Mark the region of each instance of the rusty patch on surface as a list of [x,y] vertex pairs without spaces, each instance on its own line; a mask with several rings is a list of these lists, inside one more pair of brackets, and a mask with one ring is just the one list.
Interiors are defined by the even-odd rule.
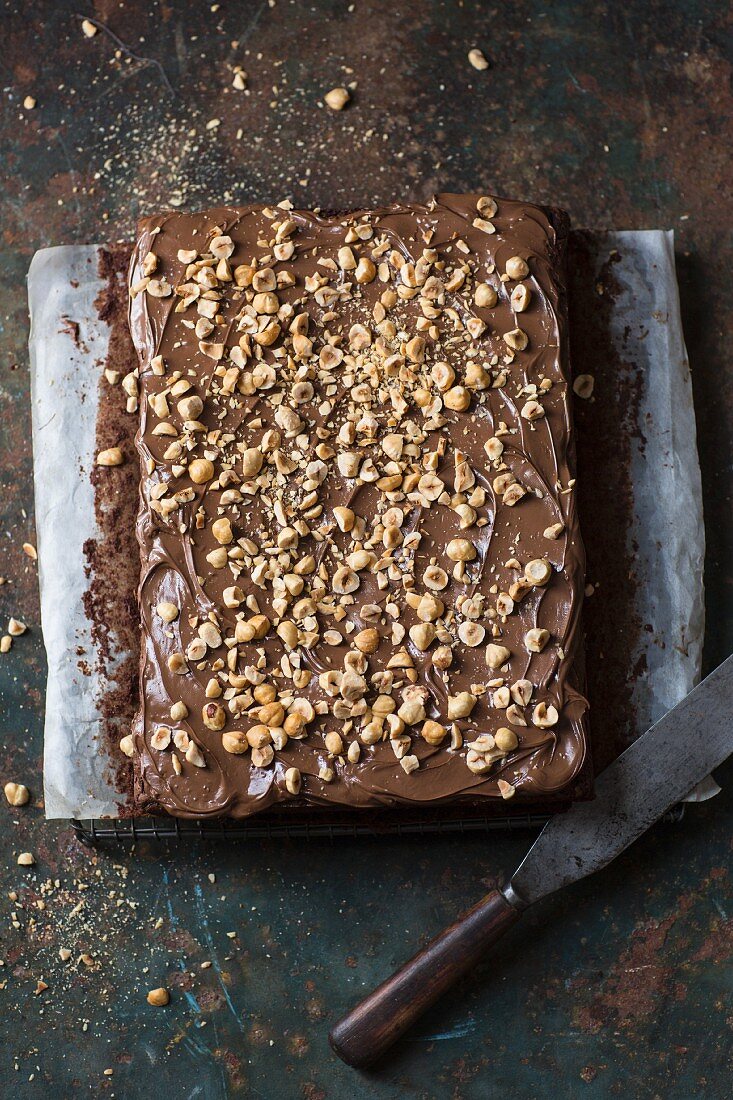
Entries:
[[594,1034],[606,1027],[627,1027],[650,1017],[666,999],[685,999],[685,985],[675,981],[676,968],[673,960],[662,961],[661,956],[670,933],[677,921],[691,910],[694,900],[691,895],[680,898],[677,911],[662,919],[649,922],[631,934],[629,945],[621,954],[602,982],[600,992],[594,994],[588,1004],[578,1007],[574,1013],[574,1024],[582,1030]]

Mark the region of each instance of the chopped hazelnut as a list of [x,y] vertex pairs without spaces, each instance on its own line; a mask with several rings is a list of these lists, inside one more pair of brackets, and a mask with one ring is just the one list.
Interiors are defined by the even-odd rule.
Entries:
[[499,778],[497,781],[497,785],[502,798],[507,800],[513,797],[515,793],[515,787],[503,779]]
[[221,730],[224,726],[226,722],[226,713],[224,709],[220,704],[213,702],[206,702],[202,708],[202,719],[205,726],[209,729],[215,731]]
[[324,96],[324,101],[329,108],[336,111],[342,110],[348,103],[350,99],[350,93],[345,87],[335,87]]
[[355,514],[351,508],[338,506],[334,508],[334,517],[341,531],[346,533],[352,530],[354,526],[356,518]]
[[513,256],[506,261],[505,270],[510,279],[515,280],[525,279],[529,273],[529,267],[525,260],[518,256]]
[[548,728],[556,725],[559,719],[558,712],[554,705],[541,702],[535,706],[532,715],[532,721],[534,725],[540,728]]
[[231,543],[234,537],[231,526],[230,520],[226,518],[221,518],[214,521],[211,527],[212,536],[222,545],[227,545]]
[[475,696],[469,692],[465,691],[455,696],[449,696],[447,714],[449,720],[453,720],[463,718],[470,715],[477,701]]
[[504,753],[510,752],[518,746],[518,739],[514,731],[506,727],[499,727],[494,735],[495,742],[498,749]]
[[118,447],[113,447],[100,451],[97,455],[97,465],[104,467],[112,467],[121,465],[124,461],[124,456],[122,450]]
[[147,995],[147,1001],[151,1006],[158,1007],[162,1007],[168,1005],[170,1000],[170,995],[168,990],[162,986],[149,991]]
[[490,669],[498,669],[510,659],[511,652],[507,647],[493,643],[489,643],[486,648],[486,663]]
[[188,762],[199,768],[204,768],[206,765],[205,759],[199,748],[195,742],[191,741],[185,753],[185,757]]
[[488,284],[484,283],[480,283],[476,285],[474,296],[474,301],[477,307],[482,308],[492,308],[497,304],[498,298],[496,290]]
[[544,586],[550,578],[552,573],[552,568],[549,562],[544,559],[535,559],[527,563],[524,570],[527,581],[536,586]]
[[[426,586],[432,590],[439,591],[445,589],[449,583],[448,575],[445,570],[440,567],[435,565],[430,565],[425,571],[423,575],[423,580]],[[437,613],[442,615],[442,604],[441,611]]]
[[462,412],[469,408],[471,401],[471,395],[469,390],[462,386],[457,386],[448,390],[444,395],[443,400],[446,407],[454,411]]
[[432,745],[438,745],[444,740],[447,735],[447,729],[439,723],[428,718],[423,724],[420,732],[423,739]]
[[443,601],[430,593],[426,593],[421,597],[416,610],[418,617],[424,622],[432,622],[438,619],[444,613],[445,607]]
[[550,634],[545,628],[531,628],[525,635],[524,639],[526,648],[530,652],[539,653],[544,649],[550,639]]
[[486,632],[484,627],[479,623],[471,621],[463,621],[458,628],[458,636],[461,642],[465,645],[472,648],[481,644],[484,640]]
[[489,68],[489,63],[481,50],[477,48],[472,48],[468,53],[468,59],[472,67],[477,70],[483,71]]
[[533,686],[530,680],[524,679],[519,679],[511,685],[510,689],[512,698],[517,705],[522,706],[528,704],[531,699],[533,691]]
[[503,335],[503,340],[512,350],[521,351],[526,349],[528,345],[528,337],[526,333],[518,327]]
[[418,697],[407,697],[397,712],[398,718],[406,725],[415,725],[425,719],[425,708],[422,699]]
[[214,476],[214,467],[211,461],[207,459],[195,459],[188,465],[188,473],[191,480],[197,484],[202,484],[211,480]]
[[4,789],[4,793],[7,801],[11,806],[18,807],[25,805],[29,802],[30,794],[28,788],[22,784],[10,781],[5,784]]
[[471,561],[475,559],[476,555],[476,549],[472,542],[466,539],[461,538],[457,538],[450,541],[446,548],[447,556],[454,561]]
[[336,731],[329,731],[325,736],[324,740],[327,751],[333,755],[339,755],[343,753],[344,747],[343,740],[340,734]]
[[355,278],[357,283],[362,284],[367,284],[372,282],[376,277],[376,267],[372,261],[367,257],[360,257],[355,272]]
[[514,289],[510,298],[512,309],[516,312],[523,312],[528,308],[530,301],[531,293],[528,287],[524,283],[519,283]]
[[541,418],[545,416],[545,411],[543,406],[537,401],[532,399],[525,403],[521,410],[521,415],[525,420],[533,421]]
[[494,691],[492,699],[493,706],[498,709],[505,709],[509,706],[510,700],[510,692],[509,688],[505,686],[501,686]]
[[196,395],[191,395],[180,400],[177,404],[177,410],[180,416],[185,420],[197,420],[203,410],[203,401]]
[[593,376],[589,374],[580,374],[575,379],[573,383],[573,391],[580,399],[589,400],[593,393],[595,380]]
[[429,648],[436,635],[436,630],[432,623],[421,622],[412,626],[409,631],[409,637],[417,649],[424,652]]
[[171,730],[165,726],[159,726],[151,736],[150,741],[152,747],[159,751],[163,751],[169,747],[171,742]]
[[156,609],[157,613],[162,620],[167,623],[171,623],[177,619],[179,614],[179,608],[171,602],[163,601],[157,604]]
[[419,758],[415,755],[412,754],[403,756],[400,760],[400,765],[406,774],[410,774],[419,768]]
[[299,794],[301,787],[302,780],[300,771],[295,767],[291,767],[286,770],[285,777],[286,788],[291,795],[295,796]]
[[492,217],[497,213],[498,209],[496,201],[491,196],[480,196],[476,204],[478,212],[486,217]]
[[374,628],[368,628],[359,632],[354,638],[354,645],[362,652],[366,654],[374,654],[380,645],[380,636],[378,631]]

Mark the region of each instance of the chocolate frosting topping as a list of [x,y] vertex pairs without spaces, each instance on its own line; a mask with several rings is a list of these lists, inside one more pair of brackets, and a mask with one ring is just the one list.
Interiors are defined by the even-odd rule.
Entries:
[[357,807],[466,798],[546,797],[567,788],[585,761],[587,711],[579,671],[584,559],[576,512],[562,263],[568,220],[558,211],[475,195],[439,195],[433,202],[325,217],[280,206],[166,214],[143,221],[131,268],[130,327],[139,362],[141,486],[137,532],[141,550],[141,705],[133,733],[141,805],[184,817],[245,816],[283,800]]

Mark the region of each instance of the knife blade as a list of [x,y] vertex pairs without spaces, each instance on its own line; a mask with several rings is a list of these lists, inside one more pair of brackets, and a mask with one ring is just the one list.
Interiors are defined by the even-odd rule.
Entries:
[[577,804],[549,821],[506,886],[489,894],[435,939],[337,1023],[328,1037],[336,1054],[349,1064],[360,1068],[374,1061],[457,980],[481,962],[489,946],[517,921],[523,910],[543,897],[607,865],[733,752],[733,654],[646,732],[596,779],[594,801]]
[[732,655],[629,747],[595,780],[595,797],[591,802],[577,803],[566,813],[550,820],[503,891],[515,893],[526,906],[609,863],[663,815],[665,811],[685,797],[694,786],[733,752],[733,659]]

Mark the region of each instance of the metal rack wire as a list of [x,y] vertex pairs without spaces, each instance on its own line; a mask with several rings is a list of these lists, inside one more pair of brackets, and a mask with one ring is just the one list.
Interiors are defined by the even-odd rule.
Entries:
[[[286,821],[279,819],[254,818],[244,822],[230,822],[225,819],[207,820],[183,820],[171,817],[150,817],[134,819],[74,819],[70,823],[79,840],[88,845],[110,843],[135,843],[139,841],[173,841],[179,843],[193,840],[230,842],[283,837],[332,840],[345,837],[411,836],[484,832],[538,830],[549,820],[549,814],[527,813],[501,817],[480,816],[451,819],[428,817],[409,817],[401,819],[340,820]],[[684,816],[684,805],[671,808],[662,820],[667,823],[677,823]]]

